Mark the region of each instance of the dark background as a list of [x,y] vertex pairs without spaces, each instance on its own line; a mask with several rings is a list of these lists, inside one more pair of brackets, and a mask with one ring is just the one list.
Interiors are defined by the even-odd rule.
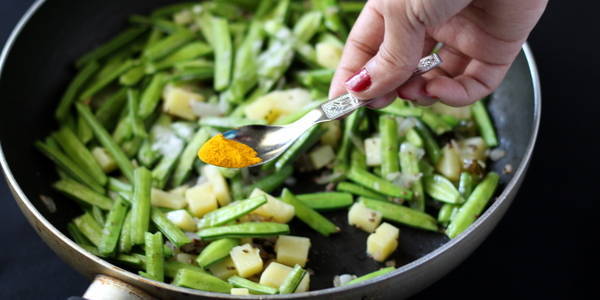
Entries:
[[[593,280],[583,270],[588,269],[596,276],[588,260],[593,250],[590,243],[583,242],[598,236],[594,202],[600,201],[597,190],[591,188],[600,184],[597,159],[600,117],[600,104],[593,90],[600,85],[596,71],[598,64],[596,51],[600,32],[594,7],[578,7],[570,1],[551,1],[541,21],[532,34],[529,41],[537,61],[542,83],[542,120],[540,133],[529,171],[517,198],[501,222],[485,242],[460,266],[429,288],[417,295],[415,299],[452,298],[474,299],[479,298],[524,298],[547,299],[570,298],[583,291],[582,287]],[[89,282],[59,259],[38,237],[18,209],[4,181],[0,179],[0,236],[4,240],[0,245],[0,299],[64,299],[69,296],[83,294]],[[14,26],[33,0],[0,0],[0,46],[4,44]]]

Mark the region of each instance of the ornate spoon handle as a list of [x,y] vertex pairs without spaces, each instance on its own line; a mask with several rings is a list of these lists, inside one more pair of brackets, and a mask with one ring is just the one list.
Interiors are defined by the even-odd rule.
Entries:
[[[360,100],[348,93],[341,96],[323,103],[320,107],[326,117],[323,121],[333,120],[345,115],[367,104],[370,100]],[[442,63],[441,58],[435,53],[420,59],[413,76],[422,74],[429,71]]]

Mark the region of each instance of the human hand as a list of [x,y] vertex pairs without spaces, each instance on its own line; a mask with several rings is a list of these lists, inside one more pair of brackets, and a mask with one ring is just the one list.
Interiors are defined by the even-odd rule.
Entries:
[[[368,106],[375,108],[386,106],[397,96],[428,106],[438,100],[453,106],[467,105],[489,94],[499,85],[546,6],[548,0],[369,0],[365,6],[349,35],[342,58],[332,82],[329,95],[331,99],[349,91],[360,99],[374,99]],[[441,66],[427,73],[409,80],[420,58],[430,53],[437,42],[445,43],[439,54],[443,61]]]

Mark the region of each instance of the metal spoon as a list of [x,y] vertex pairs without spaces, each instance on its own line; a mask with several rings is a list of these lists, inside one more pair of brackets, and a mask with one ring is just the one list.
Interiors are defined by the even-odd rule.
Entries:
[[[254,149],[263,162],[251,166],[256,166],[264,164],[276,158],[280,155],[290,146],[306,131],[316,124],[337,119],[352,112],[357,109],[367,104],[369,100],[360,100],[349,93],[346,94],[324,103],[293,123],[283,126],[261,125],[250,125],[227,131],[223,134],[225,138],[234,140],[247,145]],[[438,66],[442,62],[440,57],[436,53],[421,59],[413,75],[417,75],[422,74]]]

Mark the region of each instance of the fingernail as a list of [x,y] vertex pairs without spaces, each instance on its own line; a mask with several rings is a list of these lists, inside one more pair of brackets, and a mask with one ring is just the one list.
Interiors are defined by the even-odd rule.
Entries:
[[367,89],[371,84],[371,78],[366,68],[362,68],[362,69],[349,78],[345,83],[345,84],[347,88],[348,89],[353,92],[361,92]]

